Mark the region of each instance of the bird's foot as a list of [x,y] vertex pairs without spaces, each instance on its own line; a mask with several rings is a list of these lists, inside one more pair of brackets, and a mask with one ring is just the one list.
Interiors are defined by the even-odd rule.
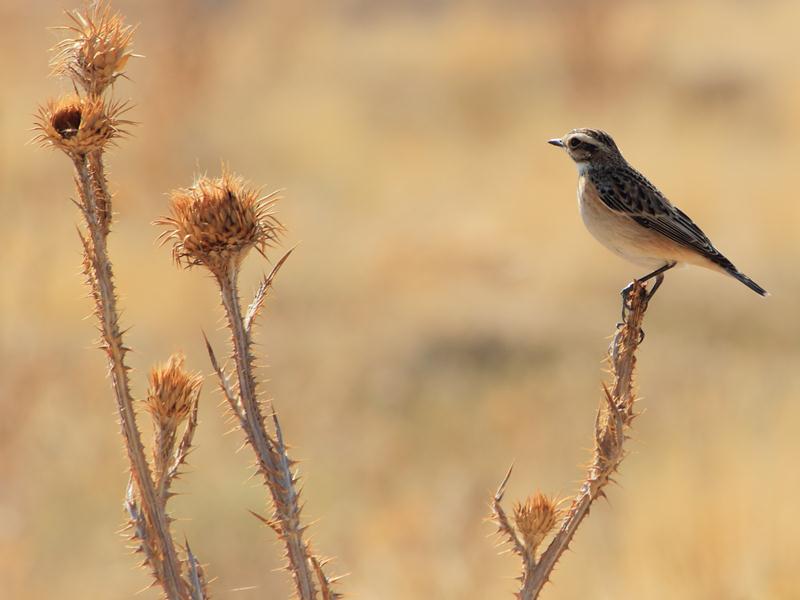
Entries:
[[620,294],[622,298],[622,305],[621,318],[624,323],[627,317],[628,311],[632,310],[632,306],[630,297],[637,282],[633,281],[621,290]]
[[[616,324],[616,328],[619,334],[626,322],[629,313],[633,308],[631,296],[636,286],[642,283],[638,280],[634,280],[624,288],[620,292],[622,299],[621,321]],[[660,282],[659,279],[650,291],[645,293],[644,300],[644,304],[646,305],[659,286]],[[645,338],[645,333],[643,329],[639,328],[637,345],[642,343]]]
[[[625,325],[624,321],[616,323],[617,334],[615,335],[614,342],[616,341],[616,337]],[[639,338],[636,344],[641,344],[645,338],[645,334],[644,330],[640,328],[639,331]]]

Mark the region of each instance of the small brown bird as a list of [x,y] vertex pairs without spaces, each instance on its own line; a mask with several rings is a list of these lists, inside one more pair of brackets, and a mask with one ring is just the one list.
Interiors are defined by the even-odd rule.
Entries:
[[576,164],[579,173],[578,198],[581,215],[587,228],[599,242],[620,256],[634,263],[654,270],[637,280],[641,283],[657,278],[647,297],[652,297],[663,280],[664,272],[681,263],[698,265],[730,275],[760,295],[767,296],[767,291],[741,272],[721,253],[715,248],[701,229],[684,213],[670,202],[650,181],[628,164],[611,137],[606,132],[590,129],[574,129],[563,137],[549,140],[550,144],[563,148]]

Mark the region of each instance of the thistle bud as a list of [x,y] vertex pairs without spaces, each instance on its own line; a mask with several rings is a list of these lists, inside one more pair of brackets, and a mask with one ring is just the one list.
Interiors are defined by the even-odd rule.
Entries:
[[120,127],[131,122],[119,120],[119,115],[126,110],[126,106],[118,103],[113,104],[105,103],[100,97],[79,97],[73,95],[50,101],[39,109],[36,119],[35,129],[39,133],[34,139],[42,145],[60,149],[74,158],[85,155],[93,151],[102,149],[117,136],[126,133]]
[[514,520],[528,551],[534,554],[538,547],[555,526],[561,513],[557,502],[537,491],[534,496],[530,496],[524,503],[517,503],[514,508]]
[[180,354],[173,354],[166,363],[152,369],[149,375],[149,384],[146,405],[159,429],[175,429],[188,417],[197,398],[202,384],[202,376],[189,374],[183,368],[185,357]]
[[92,8],[87,9],[83,12],[77,11],[67,12],[72,24],[64,28],[74,36],[60,42],[56,47],[57,53],[51,62],[52,74],[68,76],[85,89],[89,95],[99,95],[121,75],[130,57],[134,55],[130,48],[135,28],[126,24],[119,13],[112,14],[108,2],[99,2]]
[[164,242],[171,241],[173,245],[173,257],[178,264],[187,267],[202,265],[218,276],[224,276],[237,269],[251,248],[255,247],[263,252],[266,247],[275,243],[284,229],[272,212],[278,199],[274,193],[263,197],[240,178],[225,170],[220,178],[200,177],[192,187],[174,190],[171,195],[170,216],[159,219],[154,223],[170,228],[159,237]]

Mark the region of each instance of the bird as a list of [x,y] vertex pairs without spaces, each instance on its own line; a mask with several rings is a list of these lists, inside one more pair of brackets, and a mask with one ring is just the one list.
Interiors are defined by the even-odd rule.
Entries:
[[[643,175],[629,164],[610,135],[598,129],[579,128],[570,131],[562,137],[548,140],[549,144],[562,148],[575,163],[578,171],[578,203],[583,222],[591,234],[603,245],[621,257],[635,264],[653,270],[635,280],[640,284],[656,279],[647,295],[649,301],[663,281],[665,272],[680,264],[690,264],[705,267],[733,277],[761,296],[768,296],[767,291],[736,268],[732,262],[716,249],[707,236],[686,214],[673,204]],[[621,291],[624,299],[632,288],[632,284]]]

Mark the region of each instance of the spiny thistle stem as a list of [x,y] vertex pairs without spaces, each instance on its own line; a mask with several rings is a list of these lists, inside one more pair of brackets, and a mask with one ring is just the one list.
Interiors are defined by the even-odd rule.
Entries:
[[604,489],[612,480],[626,454],[623,446],[629,429],[636,414],[633,409],[635,401],[633,386],[633,377],[636,361],[635,353],[641,341],[641,326],[647,306],[647,296],[645,288],[639,282],[635,282],[628,297],[629,308],[626,312],[624,322],[614,335],[609,354],[609,360],[613,379],[611,389],[604,384],[604,398],[595,420],[595,440],[593,457],[580,488],[558,529],[543,554],[536,560],[534,547],[516,532],[522,525],[518,519],[516,530],[503,511],[501,503],[510,472],[504,480],[494,498],[493,507],[493,517],[503,538],[523,560],[523,570],[520,589],[516,596],[520,600],[535,600],[549,579],[559,559],[569,546],[579,526],[587,516],[594,501],[605,496]]
[[124,343],[120,329],[112,267],[107,251],[106,239],[97,194],[99,187],[93,182],[86,157],[78,156],[73,160],[77,174],[82,199],[86,204],[82,207],[91,242],[85,244],[91,266],[94,292],[97,296],[97,311],[104,348],[107,352],[110,372],[122,430],[133,476],[142,497],[143,510],[147,521],[154,528],[160,547],[160,559],[154,567],[162,573],[160,581],[169,600],[180,600],[184,597],[180,563],[169,530],[167,518],[155,488],[138,427],[128,377],[129,368],[125,364],[124,357],[128,350]]
[[99,223],[101,226],[101,230],[106,237],[109,234],[112,217],[112,196],[108,188],[108,183],[106,178],[102,150],[96,150],[91,152],[87,155],[89,166],[93,175],[93,181],[97,189],[97,198],[98,202],[97,213]]
[[255,391],[255,380],[252,370],[253,362],[249,332],[245,328],[238,292],[238,270],[231,269],[226,273],[217,276],[227,320],[233,337],[234,354],[244,419],[243,427],[250,443],[256,454],[260,470],[265,478],[273,498],[277,523],[270,523],[283,540],[299,597],[303,600],[314,600],[317,596],[310,554],[303,538],[303,528],[300,523],[300,509],[290,468],[292,463],[286,454],[284,443],[277,444],[266,431],[262,411]]
[[255,454],[258,470],[263,477],[272,499],[272,515],[268,519],[252,513],[273,529],[283,543],[298,597],[302,600],[314,600],[321,594],[324,599],[334,599],[339,596],[332,589],[333,580],[324,575],[322,562],[313,554],[309,542],[304,539],[305,526],[301,523],[301,508],[297,486],[297,473],[292,471],[294,464],[289,457],[277,417],[272,410],[274,436],[268,427],[263,409],[258,397],[251,337],[253,323],[262,307],[275,275],[291,251],[286,253],[263,280],[245,314],[240,301],[238,283],[239,270],[247,254],[254,248],[263,255],[265,249],[276,244],[284,228],[272,212],[278,197],[274,193],[265,196],[224,167],[220,178],[200,176],[191,187],[175,189],[171,194],[170,215],[159,219],[154,223],[169,228],[158,237],[164,242],[172,241],[172,254],[178,265],[187,268],[202,266],[209,270],[218,284],[227,321],[232,337],[237,386],[231,385],[228,374],[221,368],[207,339],[206,346],[223,394]]

